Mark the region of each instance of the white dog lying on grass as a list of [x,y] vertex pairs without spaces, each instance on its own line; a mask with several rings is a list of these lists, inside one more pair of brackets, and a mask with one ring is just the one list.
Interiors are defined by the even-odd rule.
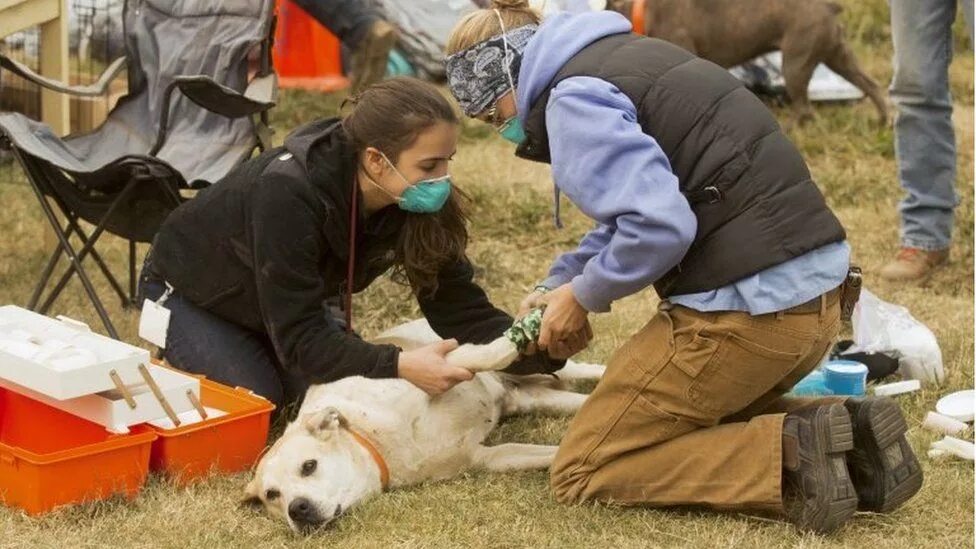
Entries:
[[[568,415],[577,412],[587,395],[563,390],[563,381],[600,378],[605,366],[568,362],[555,379],[547,375],[514,376],[491,371],[505,368],[518,357],[510,342],[502,338],[488,345],[464,345],[448,355],[448,362],[479,372],[470,382],[461,383],[439,397],[431,397],[405,380],[353,377],[309,388],[298,415],[260,461],[245,491],[247,504],[265,507],[272,515],[283,518],[294,531],[305,533],[330,523],[367,498],[386,489],[453,477],[469,469],[508,471],[549,468],[558,447],[554,446],[509,443],[486,447],[483,442],[502,417],[537,411]],[[423,319],[387,331],[375,341],[395,344],[407,350],[440,340]]]

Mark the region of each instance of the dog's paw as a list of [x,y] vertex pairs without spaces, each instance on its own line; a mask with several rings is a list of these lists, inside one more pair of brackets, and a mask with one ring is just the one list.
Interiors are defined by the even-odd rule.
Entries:
[[512,364],[518,358],[518,350],[507,338],[501,337],[491,343],[482,345],[466,344],[449,353],[446,358],[449,365],[464,368],[475,373],[502,370]]
[[597,380],[601,379],[606,370],[606,365],[576,362],[572,360],[568,360],[563,368],[553,373],[562,380],[569,381]]

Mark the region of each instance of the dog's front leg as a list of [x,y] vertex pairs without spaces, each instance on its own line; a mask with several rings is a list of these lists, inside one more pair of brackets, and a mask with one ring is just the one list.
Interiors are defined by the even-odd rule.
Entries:
[[479,445],[475,450],[473,456],[473,463],[475,467],[482,468],[492,472],[498,472],[545,469],[551,465],[557,450],[558,446],[539,445],[516,443],[507,443],[494,446]]
[[488,344],[466,344],[449,353],[446,358],[449,365],[464,368],[475,373],[479,372],[498,371],[508,367],[518,358],[518,350],[512,342],[503,336]]

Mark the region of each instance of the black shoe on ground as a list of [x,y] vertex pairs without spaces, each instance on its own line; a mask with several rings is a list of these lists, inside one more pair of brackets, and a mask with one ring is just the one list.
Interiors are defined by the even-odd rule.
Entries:
[[923,474],[919,463],[905,436],[907,424],[899,406],[893,399],[883,397],[850,398],[844,404],[850,415],[853,431],[853,450],[848,453],[848,466],[859,500],[858,510],[884,513],[891,512],[914,496],[920,490],[923,480]]
[[853,449],[853,432],[849,414],[842,404],[834,404],[798,411],[785,416],[783,430],[783,488],[784,506],[788,517],[799,529],[824,534],[830,533],[840,528],[855,512],[858,503],[857,494],[848,471],[846,453]]

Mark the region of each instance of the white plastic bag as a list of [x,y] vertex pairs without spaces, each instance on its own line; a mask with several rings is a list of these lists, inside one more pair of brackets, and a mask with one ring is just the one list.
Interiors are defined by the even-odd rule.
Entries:
[[926,326],[915,319],[906,308],[883,301],[865,289],[862,289],[859,302],[855,308],[852,320],[853,324],[855,346],[844,352],[880,352],[896,357],[899,362],[899,373],[906,378],[916,379],[928,383],[941,383],[944,378],[944,371],[941,350],[933,333]]

